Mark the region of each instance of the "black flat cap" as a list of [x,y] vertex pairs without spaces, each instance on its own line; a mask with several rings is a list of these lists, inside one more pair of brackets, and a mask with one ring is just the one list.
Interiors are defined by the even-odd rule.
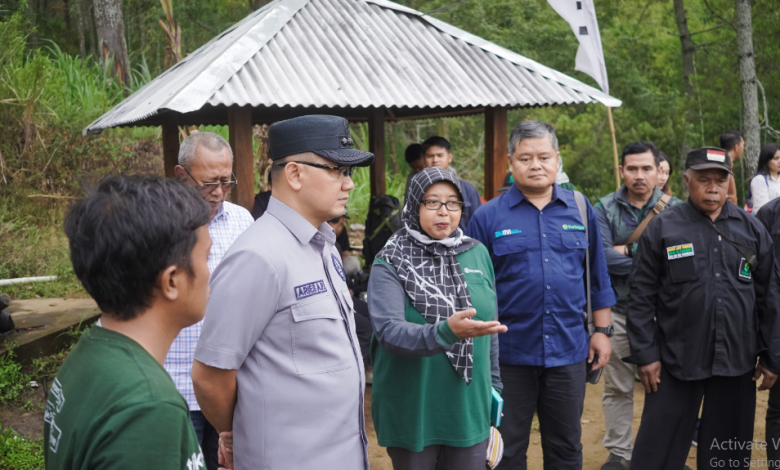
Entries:
[[325,115],[308,115],[274,123],[269,129],[268,137],[269,141],[269,156],[273,161],[292,155],[308,152],[312,152],[335,163],[346,166],[369,166],[374,160],[374,154],[353,148],[354,143],[350,135],[349,121],[341,117]]
[[727,152],[723,149],[712,147],[706,147],[692,150],[687,155],[685,165],[686,169],[700,170],[711,169],[720,169],[732,174],[732,164]]

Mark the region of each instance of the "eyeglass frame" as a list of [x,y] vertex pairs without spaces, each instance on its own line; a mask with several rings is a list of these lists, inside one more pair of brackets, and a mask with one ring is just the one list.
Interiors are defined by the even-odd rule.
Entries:
[[339,171],[338,179],[349,177],[351,178],[356,168],[355,166],[342,166],[328,165],[311,162],[297,161],[288,161],[274,164],[277,166],[283,167],[290,163],[300,164],[316,168],[332,170]]
[[231,171],[231,175],[234,179],[231,181],[202,183],[195,179],[193,175],[189,172],[185,166],[180,165],[191,179],[197,184],[202,193],[207,194],[211,194],[218,187],[216,186],[222,187],[225,185],[229,185],[227,190],[223,188],[223,193],[227,193],[232,189],[233,185],[237,185],[238,181],[234,173]]
[[[463,201],[442,201],[426,199],[421,201],[421,205],[425,207],[425,208],[429,210],[436,211],[440,210],[443,205],[449,212],[453,212],[462,211],[465,204]],[[459,206],[455,209],[451,209],[447,206],[451,203],[455,203]],[[438,203],[438,206],[435,208],[428,207],[428,203]]]

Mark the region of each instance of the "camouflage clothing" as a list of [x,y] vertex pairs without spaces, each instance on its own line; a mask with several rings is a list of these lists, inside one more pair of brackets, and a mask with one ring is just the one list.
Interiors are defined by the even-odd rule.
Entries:
[[[618,245],[623,245],[638,226],[663,195],[661,189],[655,188],[652,196],[645,206],[640,209],[630,204],[627,195],[627,189],[624,184],[620,189],[601,198],[594,206],[599,221],[601,235],[609,273],[618,298],[617,304],[611,310],[626,315],[629,295],[628,279],[633,259],[615,251],[612,247]],[[667,206],[667,208],[681,202],[676,197],[672,197]]]

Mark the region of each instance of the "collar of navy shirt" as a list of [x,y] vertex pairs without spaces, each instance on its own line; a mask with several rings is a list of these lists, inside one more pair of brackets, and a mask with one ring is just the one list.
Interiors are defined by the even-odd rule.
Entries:
[[324,237],[324,241],[331,245],[335,245],[336,238],[334,230],[325,221],[317,228],[310,224],[304,217],[282,202],[272,196],[270,197],[267,212],[277,219],[304,245],[309,244],[318,233]]
[[[506,193],[510,207],[514,207],[524,201],[536,208],[517,187],[514,183]],[[551,204],[557,200],[561,202],[569,208],[573,202],[564,197],[559,198],[558,195],[562,189],[557,183],[553,183],[552,196],[550,203]]]

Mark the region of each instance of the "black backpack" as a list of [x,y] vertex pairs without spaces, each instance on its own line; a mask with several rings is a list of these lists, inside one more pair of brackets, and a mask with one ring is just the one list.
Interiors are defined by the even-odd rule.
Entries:
[[369,271],[375,257],[384,246],[388,240],[401,226],[401,205],[397,197],[389,195],[371,197],[366,223],[365,234],[362,252],[365,264],[365,270]]

